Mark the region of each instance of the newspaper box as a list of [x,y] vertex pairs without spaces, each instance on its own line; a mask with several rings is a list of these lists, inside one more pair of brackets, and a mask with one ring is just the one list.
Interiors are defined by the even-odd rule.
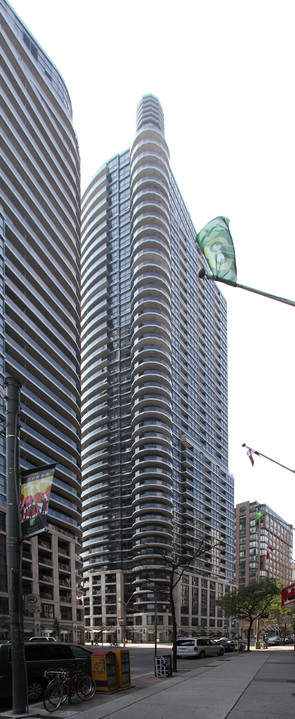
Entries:
[[123,688],[131,686],[130,658],[130,654],[128,649],[115,648],[112,650],[116,657],[118,687]]
[[116,661],[116,657],[114,653],[107,650],[94,650],[91,655],[91,664],[92,676],[96,683],[96,691],[110,692],[118,689],[118,683]]

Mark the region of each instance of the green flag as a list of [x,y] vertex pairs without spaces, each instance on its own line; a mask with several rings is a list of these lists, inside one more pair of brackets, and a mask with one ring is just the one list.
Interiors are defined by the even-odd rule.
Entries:
[[224,280],[230,284],[236,285],[237,275],[235,253],[233,242],[229,228],[229,220],[225,217],[220,216],[207,223],[203,229],[197,235],[196,240],[205,256],[209,265],[215,280],[219,279]]
[[261,518],[267,514],[262,510],[259,510],[256,515],[255,520],[255,525],[258,525]]

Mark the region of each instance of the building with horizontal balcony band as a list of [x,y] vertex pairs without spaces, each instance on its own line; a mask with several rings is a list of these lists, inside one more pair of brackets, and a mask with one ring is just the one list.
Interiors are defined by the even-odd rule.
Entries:
[[153,640],[156,615],[159,640],[171,640],[171,617],[169,599],[170,566],[187,560],[190,566],[174,589],[179,631],[223,630],[222,614],[215,606],[215,599],[230,588],[234,575],[234,516],[233,479],[228,469],[227,318],[225,299],[214,283],[199,281],[198,273],[204,262],[195,240],[196,232],[170,167],[169,152],[164,133],[164,116],[158,98],[149,95],[142,98],[137,111],[136,135],[131,149],[115,156],[100,169],[91,181],[82,198],[82,336],[82,463],[83,563],[85,598],[85,627],[91,640],[131,638],[138,641]]
[[[236,566],[235,570],[236,582],[239,586],[270,577],[275,579],[285,587],[292,582],[293,554],[293,527],[284,520],[273,510],[265,504],[260,504],[255,501],[251,502],[246,501],[236,505]],[[262,514],[258,521],[257,513],[261,510]]]
[[[1,0],[1,52],[3,60],[2,109],[3,144],[1,159],[0,240],[0,382],[3,387],[7,376],[11,376],[21,384],[20,461],[22,471],[57,462],[49,509],[48,531],[23,542],[23,595],[36,594],[40,599],[40,611],[25,614],[25,636],[52,634],[56,618],[63,639],[83,639],[83,619],[80,595],[81,571],[80,426],[80,166],[77,140],[73,129],[71,102],[61,75],[6,0]],[[5,447],[4,437],[0,434],[0,615],[5,618],[8,613],[7,570],[5,557],[6,513]],[[1,625],[2,636],[8,635]]]

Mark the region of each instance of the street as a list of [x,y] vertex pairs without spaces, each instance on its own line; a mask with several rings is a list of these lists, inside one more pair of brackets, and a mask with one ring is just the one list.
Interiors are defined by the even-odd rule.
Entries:
[[[125,648],[129,651],[130,660],[131,680],[132,687],[128,691],[135,691],[146,683],[153,682],[154,678],[154,665],[155,649],[153,645],[133,645],[127,644]],[[178,671],[189,670],[195,666],[195,660],[177,659]],[[172,644],[162,645],[157,647],[157,656],[170,654],[172,659]],[[105,702],[109,701],[113,695],[103,692],[99,692],[92,702]],[[106,650],[111,651],[113,647],[108,645],[85,645],[86,648],[92,651]],[[1,711],[9,711],[12,707],[12,703],[11,699],[1,698]],[[209,660],[198,660],[198,665]],[[125,649],[122,646],[118,648]]]
[[[216,683],[217,691],[227,700],[234,690],[234,684],[231,679],[235,673],[237,682],[246,680],[246,687],[248,681],[244,668],[248,666],[251,675],[253,665],[253,678],[256,673],[256,664],[264,672],[263,666],[273,669],[277,672],[277,663],[279,658],[282,671],[287,672],[289,664],[294,666],[295,651],[286,646],[275,647],[268,650],[257,651],[252,649],[250,653],[246,652],[242,654],[238,652],[231,653],[221,656],[202,659],[178,659],[178,672],[170,679],[160,679],[154,677],[154,647],[145,645],[126,645],[130,655],[131,677],[131,687],[114,692],[98,692],[91,702],[77,702],[74,698],[72,708],[73,712],[85,713],[86,719],[93,719],[92,712],[101,712],[104,707],[108,714],[101,713],[103,717],[108,716],[112,706],[116,707],[118,702],[123,705],[134,705],[134,694],[139,697],[143,696],[157,697],[159,691],[163,692],[166,686],[173,687],[185,687],[192,679],[195,688],[195,677],[198,677],[198,687],[202,681],[206,684],[207,680],[216,670],[218,678],[222,676],[223,680]],[[171,644],[158,647],[158,656],[171,653]],[[12,702],[2,700],[1,705],[1,714],[12,709]],[[202,701],[210,701],[207,695],[211,696],[213,685],[210,681]],[[31,705],[31,710],[44,713],[43,703]],[[100,649],[112,651],[111,646],[92,646],[94,651]],[[65,717],[69,709],[67,703],[62,710]],[[260,685],[254,682],[253,687]],[[242,674],[238,668],[242,667]],[[145,690],[142,695],[141,689]]]

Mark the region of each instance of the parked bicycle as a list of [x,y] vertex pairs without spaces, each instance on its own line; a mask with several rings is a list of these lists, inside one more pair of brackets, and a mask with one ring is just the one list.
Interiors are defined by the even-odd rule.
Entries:
[[70,672],[61,669],[50,669],[44,672],[44,677],[51,680],[47,685],[43,697],[44,708],[49,712],[55,712],[67,699],[70,704],[72,700],[76,695],[82,702],[93,698],[96,691],[96,685],[94,680],[88,675],[80,671],[75,672],[71,677]]

